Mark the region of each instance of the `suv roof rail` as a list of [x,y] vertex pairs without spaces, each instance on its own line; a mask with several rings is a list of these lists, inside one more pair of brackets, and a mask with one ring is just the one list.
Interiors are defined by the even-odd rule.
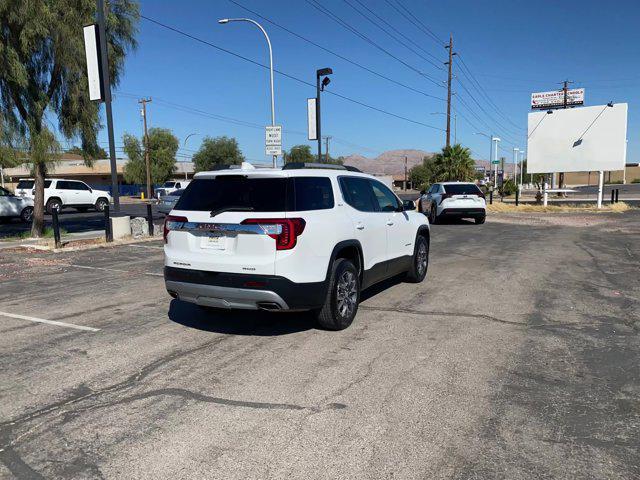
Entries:
[[318,163],[296,162],[286,163],[282,168],[282,170],[305,169],[329,169],[344,170],[362,173],[360,170],[355,167],[351,166],[338,164]]

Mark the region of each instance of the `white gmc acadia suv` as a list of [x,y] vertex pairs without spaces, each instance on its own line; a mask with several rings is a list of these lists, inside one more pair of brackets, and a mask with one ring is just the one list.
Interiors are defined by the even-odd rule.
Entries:
[[408,281],[421,282],[427,274],[430,234],[427,218],[416,211],[413,202],[402,202],[389,188],[372,176],[361,173],[352,167],[291,163],[280,169],[255,169],[248,163],[241,168],[197,173],[165,221],[164,231],[165,249],[165,282],[167,291],[172,297],[206,307],[238,309],[287,310],[313,310],[322,328],[337,330],[347,328],[357,313],[361,290],[392,276],[405,273]]

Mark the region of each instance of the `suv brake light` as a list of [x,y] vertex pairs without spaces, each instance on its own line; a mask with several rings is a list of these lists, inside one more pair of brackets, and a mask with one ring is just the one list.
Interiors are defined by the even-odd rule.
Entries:
[[187,217],[179,216],[167,215],[165,219],[163,230],[163,234],[164,242],[167,243],[167,239],[169,232],[173,230],[179,229],[188,221]]
[[256,224],[261,225],[267,235],[276,240],[276,250],[288,250],[294,248],[297,242],[297,237],[303,233],[306,223],[304,219],[300,218],[253,218],[251,219],[245,219],[241,224]]
[[444,193],[442,193],[440,199],[440,204],[442,204],[445,199],[453,197],[452,196],[452,194]]

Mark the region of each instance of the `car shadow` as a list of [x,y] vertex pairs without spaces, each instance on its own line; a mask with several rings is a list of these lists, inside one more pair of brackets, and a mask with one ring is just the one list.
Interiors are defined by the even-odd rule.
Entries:
[[461,218],[453,217],[444,217],[438,219],[437,225],[475,225],[475,221],[473,220]]
[[235,335],[262,336],[275,336],[286,335],[317,328],[313,316],[308,312],[273,312],[246,310],[205,309],[193,304],[175,299],[171,301],[168,316],[170,320],[186,327],[203,331]]
[[363,302],[375,296],[392,287],[404,282],[405,275],[401,274],[390,278],[380,282],[362,291],[360,298],[360,302]]

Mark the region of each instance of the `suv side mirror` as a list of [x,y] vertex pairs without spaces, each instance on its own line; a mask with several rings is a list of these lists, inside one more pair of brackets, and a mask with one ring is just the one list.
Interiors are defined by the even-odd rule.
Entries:
[[407,200],[403,201],[403,209],[404,211],[415,210],[416,208],[415,202],[411,200]]
[[424,189],[420,191],[420,195],[425,195],[426,191],[426,189],[425,191]]

